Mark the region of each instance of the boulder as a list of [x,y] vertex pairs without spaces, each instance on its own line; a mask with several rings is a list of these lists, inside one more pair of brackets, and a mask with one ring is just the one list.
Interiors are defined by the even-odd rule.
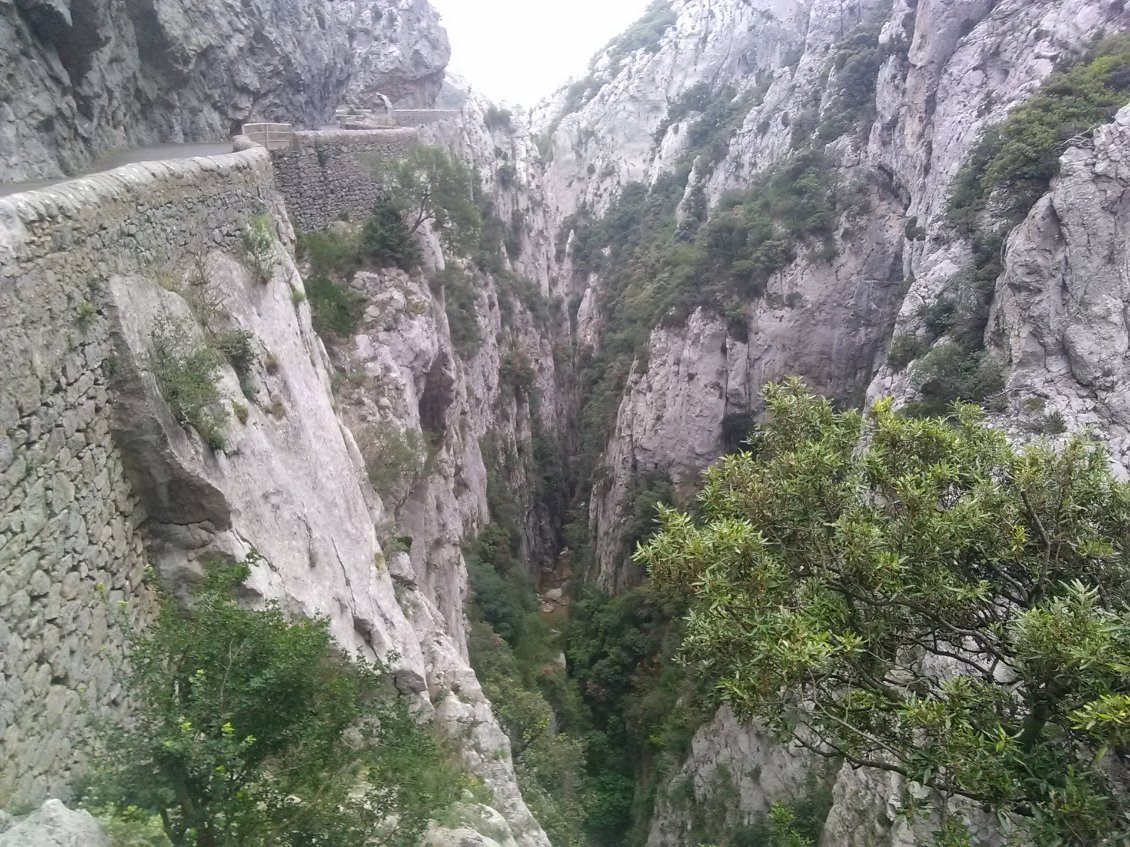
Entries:
[[47,801],[37,810],[22,818],[12,818],[0,812],[0,847],[110,847],[109,839],[95,818],[86,811],[69,809],[59,800],[53,799]]

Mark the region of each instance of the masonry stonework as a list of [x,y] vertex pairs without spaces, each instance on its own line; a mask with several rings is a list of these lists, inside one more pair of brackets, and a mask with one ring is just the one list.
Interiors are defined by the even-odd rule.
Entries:
[[320,231],[336,220],[363,220],[369,216],[379,195],[379,188],[372,171],[376,164],[402,158],[419,142],[416,130],[409,128],[371,130],[332,130],[296,133],[290,149],[272,151],[275,182],[285,198],[288,212],[295,228],[301,232]]
[[135,165],[0,200],[0,428],[0,808],[62,795],[81,757],[80,737],[90,717],[122,705],[119,667],[124,653],[125,625],[146,620],[155,602],[146,577],[146,516],[134,494],[115,438],[113,387],[115,357],[105,286],[112,276],[156,277],[186,267],[207,249],[237,249],[249,216],[268,209],[280,211],[267,151],[259,150],[215,158]]

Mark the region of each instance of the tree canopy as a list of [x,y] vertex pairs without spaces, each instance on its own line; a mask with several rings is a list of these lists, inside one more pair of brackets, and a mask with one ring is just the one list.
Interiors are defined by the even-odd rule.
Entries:
[[1100,447],[1085,435],[1071,438],[1058,449],[1043,441],[1015,448],[1003,432],[987,427],[976,407],[958,405],[952,418],[905,419],[887,399],[867,413],[841,412],[794,381],[766,387],[767,423],[753,434],[748,450],[727,457],[706,473],[699,518],[661,507],[660,532],[636,552],[660,586],[686,591],[692,598],[682,655],[714,677],[719,695],[746,718],[753,718],[817,753],[896,773],[935,790],[934,798],[964,797],[1001,815],[1008,829],[1041,845],[1109,845],[1126,836],[1128,804],[1117,787],[1130,731],[1130,620],[1126,605],[1130,559],[1130,485],[1116,480]]
[[459,255],[469,255],[475,248],[482,224],[481,213],[475,201],[475,178],[469,167],[437,146],[419,145],[405,158],[376,166],[377,176],[384,186],[385,201],[402,214],[410,234],[414,234],[429,221],[434,227],[445,249]]
[[131,816],[159,816],[174,847],[295,847],[372,845],[415,847],[432,812],[458,799],[459,777],[445,762],[434,738],[418,726],[379,668],[345,657],[336,650],[323,619],[288,620],[275,604],[259,611],[239,607],[232,591],[247,575],[247,564],[214,567],[207,582],[185,607],[165,596],[156,624],[133,637],[127,690],[136,710],[129,727],[106,730],[85,800],[91,806],[130,811]]

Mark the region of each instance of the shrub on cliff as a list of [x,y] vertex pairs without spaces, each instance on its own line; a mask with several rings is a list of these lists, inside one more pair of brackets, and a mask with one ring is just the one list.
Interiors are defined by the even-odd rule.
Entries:
[[160,394],[179,423],[194,428],[207,445],[213,449],[223,449],[226,443],[226,425],[228,417],[218,386],[223,357],[215,348],[203,343],[191,345],[186,342],[187,330],[167,322],[159,325],[152,334],[150,348],[150,363]]
[[345,285],[322,276],[313,276],[306,282],[306,294],[310,304],[314,328],[325,341],[330,342],[351,337],[357,330],[364,315],[365,301],[363,297],[352,291]]
[[988,209],[1010,226],[1020,222],[1047,188],[1059,169],[1059,157],[1072,138],[1110,120],[1130,97],[1130,36],[1121,35],[1100,42],[1084,61],[1050,75],[1036,94],[1013,110],[1000,124],[987,130],[958,176],[950,201],[949,218],[961,229],[972,230],[982,212]]
[[417,844],[432,811],[457,799],[458,776],[446,766],[434,737],[418,727],[380,668],[340,654],[323,619],[290,621],[275,604],[258,611],[239,607],[232,595],[249,570],[246,564],[213,567],[185,607],[166,595],[153,627],[131,638],[127,689],[136,714],[128,728],[110,730],[99,751],[86,802],[158,815],[175,847],[267,847],[281,844],[338,845],[372,844],[405,847]]
[[431,467],[436,455],[435,436],[416,429],[401,429],[393,423],[379,422],[366,427],[358,434],[357,443],[365,462],[370,483],[378,493],[399,505],[405,500]]
[[242,239],[244,248],[258,282],[265,284],[269,281],[277,263],[275,252],[275,242],[271,220],[267,215],[257,215],[250,220],[243,232]]
[[410,236],[414,235],[426,224],[430,224],[437,233],[444,248],[457,255],[468,256],[474,250],[482,223],[480,211],[474,197],[474,179],[470,168],[439,147],[423,145],[416,147],[405,159],[379,165],[376,170],[376,176],[383,186],[383,204],[396,209],[400,214]]
[[362,258],[382,267],[397,267],[410,272],[420,261],[419,250],[399,208],[386,200],[380,200],[375,206],[373,212],[364,224],[360,238],[359,251]]
[[[962,797],[1000,815],[1007,831],[1027,843],[1085,846],[1121,843],[1127,836],[1127,797],[1116,788],[1109,755],[1130,742],[1130,621],[1130,485],[1115,480],[1100,446],[1078,437],[1058,451],[1042,442],[1017,450],[1004,433],[986,427],[976,407],[960,406],[955,419],[911,420],[894,414],[887,400],[869,414],[838,413],[795,381],[765,389],[769,421],[758,433],[755,451],[731,455],[707,472],[700,519],[662,509],[662,530],[636,554],[660,585],[692,597],[682,655],[716,677],[716,690],[742,717],[758,719],[785,739],[857,766],[895,772],[946,797]],[[961,844],[961,826],[950,826],[945,844]]]

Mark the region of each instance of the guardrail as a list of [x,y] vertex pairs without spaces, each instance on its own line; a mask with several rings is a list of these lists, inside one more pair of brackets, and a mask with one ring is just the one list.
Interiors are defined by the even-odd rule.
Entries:
[[336,123],[341,127],[354,126],[379,128],[394,127],[399,124],[393,113],[389,111],[376,112],[368,109],[338,109],[335,114]]
[[251,123],[242,125],[242,134],[246,136],[252,141],[270,150],[289,148],[294,134],[293,125],[288,123]]

